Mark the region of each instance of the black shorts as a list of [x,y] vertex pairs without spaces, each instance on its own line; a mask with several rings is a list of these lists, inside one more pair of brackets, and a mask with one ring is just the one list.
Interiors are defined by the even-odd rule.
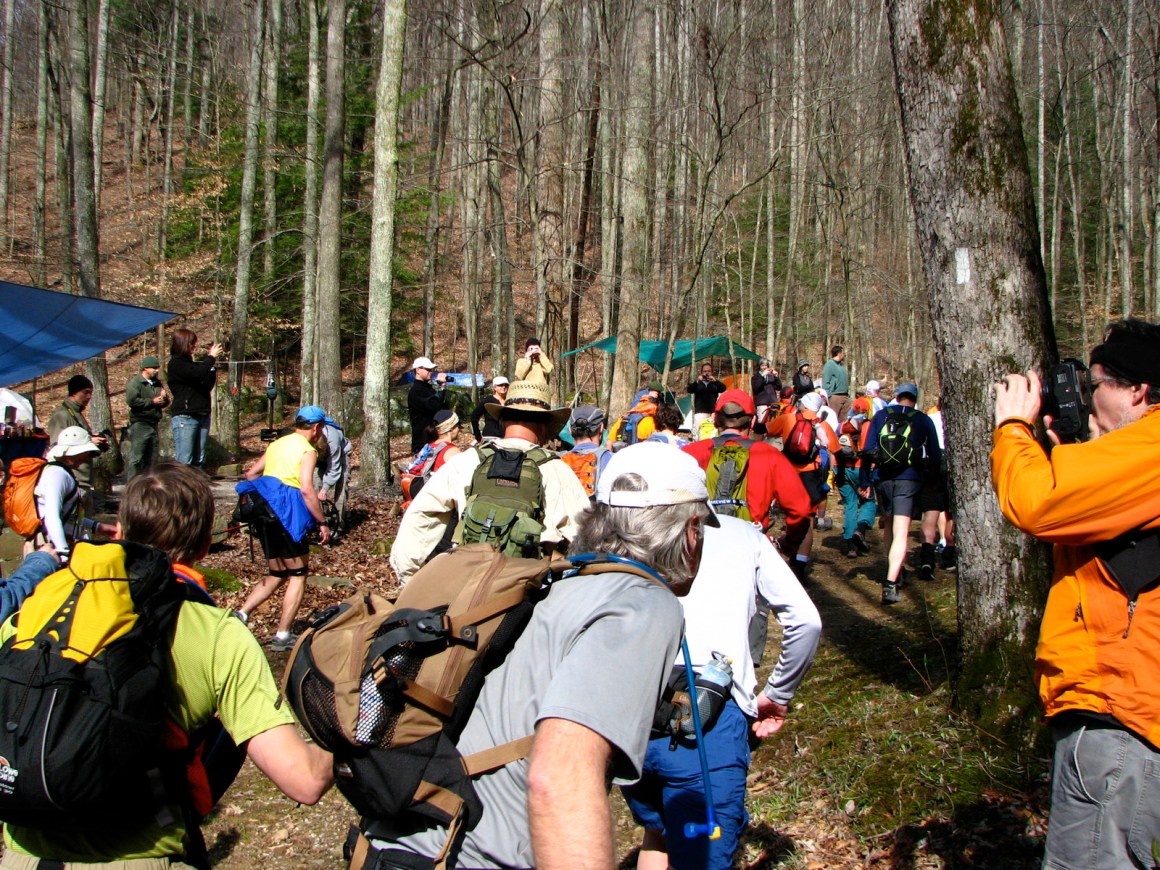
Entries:
[[281,522],[275,517],[262,519],[252,524],[253,533],[260,543],[267,561],[275,559],[291,559],[305,557],[309,552],[309,546],[304,535],[303,541],[294,541]]
[[949,510],[949,497],[948,484],[946,475],[940,473],[928,477],[924,482],[918,498],[918,508],[923,513],[932,511],[941,512]]
[[799,476],[807,492],[812,507],[816,508],[825,502],[828,492],[825,486],[826,474],[819,470],[799,472]]
[[918,498],[922,485],[920,481],[905,479],[896,479],[878,482],[876,491],[879,510],[883,516],[904,516],[912,518],[916,516],[916,508],[918,504]]

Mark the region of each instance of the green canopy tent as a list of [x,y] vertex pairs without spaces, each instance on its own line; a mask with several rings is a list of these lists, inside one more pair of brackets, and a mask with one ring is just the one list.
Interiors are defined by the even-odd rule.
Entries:
[[[760,355],[724,336],[690,340],[678,340],[673,345],[672,357],[669,366],[670,371],[690,366],[696,361],[717,357],[755,361],[761,359]],[[665,341],[641,341],[639,347],[638,359],[658,372],[664,372],[669,343]],[[570,356],[586,350],[593,349],[615,354],[617,349],[617,336],[610,336],[596,342],[565,352],[561,356]],[[677,399],[676,404],[687,415],[691,412],[692,396],[686,395]]]
[[[717,357],[757,361],[761,356],[724,336],[690,340],[679,340],[674,343],[669,369],[674,370],[690,366],[694,361]],[[665,341],[641,341],[639,348],[639,360],[659,372],[663,372],[669,343]],[[596,349],[610,353],[617,353],[617,336],[610,336],[576,349],[564,352],[563,356],[573,355],[589,349]]]

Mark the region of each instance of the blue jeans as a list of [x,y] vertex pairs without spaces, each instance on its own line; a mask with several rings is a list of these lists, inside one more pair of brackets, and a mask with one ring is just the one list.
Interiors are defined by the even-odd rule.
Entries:
[[865,500],[857,493],[860,469],[852,467],[840,469],[839,487],[844,513],[843,539],[849,543],[860,526],[866,529],[873,527],[876,516],[876,503],[873,497]]
[[684,835],[685,822],[706,823],[706,812],[704,788],[697,750],[694,744],[682,742],[671,752],[668,737],[651,740],[646,754],[641,781],[621,789],[636,822],[647,828],[664,832],[670,867],[676,870],[727,870],[749,817],[745,809],[746,778],[750,762],[749,721],[734,701],[728,700],[715,725],[705,736],[705,748],[707,753],[716,819],[722,836],[714,841],[702,836],[692,840]]
[[179,462],[201,468],[204,464],[205,452],[209,431],[209,413],[199,415],[176,415],[172,417],[172,427],[175,445],[175,458]]
[[1115,868],[1153,868],[1152,851],[1160,841],[1160,753],[1129,731],[1086,724],[1075,718],[1064,726],[1052,728],[1055,739],[1051,807],[1043,870],[1111,870]]

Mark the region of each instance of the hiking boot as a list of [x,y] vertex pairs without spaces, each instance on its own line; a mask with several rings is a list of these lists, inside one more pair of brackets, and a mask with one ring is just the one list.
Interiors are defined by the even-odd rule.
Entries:
[[882,598],[883,605],[892,605],[901,602],[901,596],[897,584],[887,583],[883,585]]
[[943,570],[952,571],[957,571],[957,546],[947,545],[943,551],[941,559],[941,566]]
[[851,539],[852,544],[860,554],[864,555],[869,554],[870,550],[869,545],[866,543],[863,532],[859,531],[854,534]]
[[789,563],[793,573],[802,584],[806,583],[808,579],[808,571],[809,563],[795,559]]
[[929,582],[934,580],[935,560],[934,545],[927,543],[923,543],[920,547],[919,567],[917,572],[920,579]]
[[287,638],[280,638],[276,637],[269,641],[268,645],[271,650],[277,652],[287,652],[293,649],[298,640],[298,636],[294,634],[290,634]]
[[859,556],[860,552],[853,539],[846,540],[847,550],[846,554],[848,558],[855,558]]
[[816,517],[815,519],[814,526],[815,530],[822,531],[828,531],[833,529],[833,520],[829,517]]

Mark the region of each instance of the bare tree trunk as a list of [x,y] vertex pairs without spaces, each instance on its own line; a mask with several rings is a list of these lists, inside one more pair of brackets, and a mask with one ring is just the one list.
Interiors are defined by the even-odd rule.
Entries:
[[1127,20],[1124,38],[1121,132],[1121,157],[1122,163],[1120,208],[1118,233],[1119,237],[1121,284],[1121,317],[1126,318],[1131,317],[1133,302],[1132,226],[1132,108],[1133,82],[1132,74],[1133,38],[1135,0],[1127,0]]
[[564,69],[562,59],[562,5],[560,0],[540,0],[539,61],[539,114],[536,187],[537,221],[541,246],[536,268],[543,273],[544,321],[536,323],[542,338],[557,361],[557,375],[551,382],[553,397],[570,388],[569,370],[572,362],[558,356],[565,348],[563,317],[566,293],[565,268],[564,171],[565,156],[564,127]]
[[239,449],[241,391],[249,322],[249,306],[254,229],[253,218],[257,171],[261,101],[261,79],[265,16],[262,0],[251,0],[251,39],[246,78],[245,100],[246,104],[243,168],[239,206],[239,224],[232,324],[229,352],[231,363],[226,387],[226,412],[215,416],[218,439],[232,452]]
[[98,11],[96,62],[94,88],[93,121],[94,184],[97,210],[99,215],[103,170],[103,147],[106,107],[108,60],[108,37],[111,0],[100,0]]
[[[621,174],[618,170],[619,152],[614,147],[614,114],[606,110],[600,117],[599,127],[601,162],[601,245],[602,335],[608,335],[617,329],[617,302],[619,297],[620,277],[619,273],[621,230],[620,210]],[[599,49],[601,72],[602,105],[613,107],[612,86],[612,49],[606,28],[602,26],[598,30],[600,37]],[[615,355],[604,353],[600,387],[600,406],[610,408],[611,389],[614,375]]]
[[1047,549],[1003,522],[990,485],[991,384],[1012,368],[1042,367],[1055,353],[1022,129],[999,8],[983,1],[950,6],[937,0],[889,0],[891,35],[910,181],[910,196],[916,220],[946,409],[951,481],[958,514],[961,563],[959,590],[960,657],[957,702],[991,733],[1008,736],[1026,749],[1036,732],[1038,715],[1031,680],[1037,624],[1050,575]]
[[318,400],[333,405],[341,405],[340,267],[345,115],[345,0],[329,0],[326,57],[326,108],[323,177],[319,216],[317,361],[319,372]]
[[382,43],[379,81],[377,86],[374,148],[375,156],[368,315],[368,332],[364,402],[363,409],[367,425],[362,442],[360,484],[368,487],[385,485],[392,480],[390,460],[390,407],[389,396],[392,349],[390,330],[392,301],[391,278],[394,249],[395,204],[397,185],[397,135],[400,89],[406,27],[405,0],[388,0],[383,7]]
[[10,161],[12,134],[12,119],[14,60],[15,40],[13,36],[16,0],[4,0],[4,41],[2,57],[3,84],[0,90],[0,253],[10,257],[9,212],[9,191]]
[[165,100],[163,112],[164,133],[163,142],[163,150],[162,213],[158,236],[158,253],[160,260],[164,260],[167,241],[167,229],[172,187],[175,115],[176,80],[178,51],[179,11],[175,2],[171,11],[171,23],[168,48],[168,62],[165,83]]
[[44,287],[47,283],[46,208],[46,181],[49,117],[49,87],[48,64],[49,41],[47,16],[44,3],[39,1],[36,5],[38,33],[36,147],[36,160],[33,214],[34,279],[38,285]]
[[183,125],[182,124],[183,148],[186,152],[191,145],[192,109],[192,84],[194,72],[194,55],[196,39],[196,24],[195,3],[191,0],[186,0],[186,26],[184,60],[184,75],[182,91]]
[[[101,298],[99,239],[94,182],[92,123],[93,102],[90,81],[91,72],[88,17],[85,0],[71,0],[66,6],[69,15],[68,62],[69,96],[69,178],[74,219],[71,257],[75,261],[81,294],[91,298]],[[86,361],[86,373],[93,383],[93,395],[88,408],[89,419],[95,431],[106,430],[112,423],[105,359],[103,353]],[[103,459],[94,463],[93,482],[96,489],[106,491],[111,482],[110,463]]]
[[320,65],[320,39],[317,0],[305,0],[308,32],[307,97],[305,143],[304,224],[304,264],[300,377],[300,393],[302,403],[318,403],[317,329],[317,280],[318,222],[318,159],[319,131],[318,114],[321,84]]
[[644,0],[636,5],[629,23],[630,50],[627,62],[627,87],[624,94],[625,118],[625,141],[623,163],[623,214],[625,250],[625,269],[619,295],[619,319],[614,374],[609,406],[609,417],[614,420],[627,411],[637,387],[640,366],[638,360],[643,305],[648,293],[648,282],[651,274],[648,223],[649,183],[648,149],[653,145],[650,139],[651,126],[650,103],[653,33],[656,10],[651,0]]
[[269,0],[268,29],[266,39],[267,55],[264,60],[263,119],[263,172],[264,220],[262,274],[265,282],[272,281],[274,273],[274,242],[277,231],[277,148],[278,70],[281,59],[282,21],[282,0]]

